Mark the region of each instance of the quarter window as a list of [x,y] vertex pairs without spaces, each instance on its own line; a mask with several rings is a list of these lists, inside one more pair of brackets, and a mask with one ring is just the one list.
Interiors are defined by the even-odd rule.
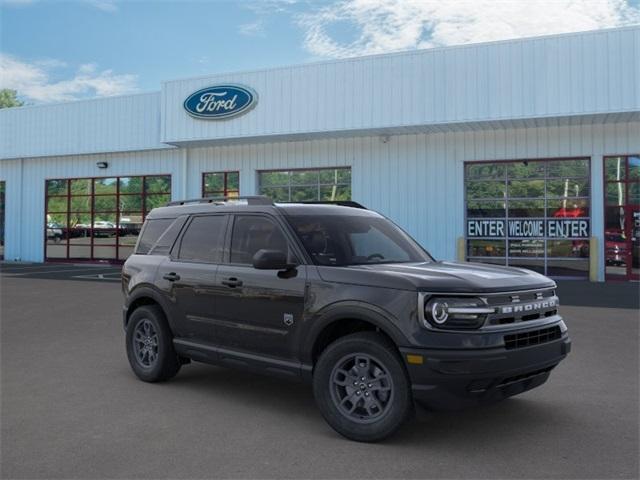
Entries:
[[141,234],[136,251],[137,254],[147,254],[153,246],[170,225],[173,223],[174,219],[153,219],[146,222]]
[[259,172],[259,191],[261,195],[265,195],[278,202],[325,201],[351,200],[351,167],[301,170],[276,170]]
[[217,263],[221,261],[227,217],[223,215],[194,216],[187,228],[181,240],[178,258],[182,260],[193,261],[207,263]]
[[465,170],[467,260],[523,267],[556,277],[584,277],[588,276],[590,223],[590,180],[589,159],[578,159],[531,160],[484,163],[466,163]]

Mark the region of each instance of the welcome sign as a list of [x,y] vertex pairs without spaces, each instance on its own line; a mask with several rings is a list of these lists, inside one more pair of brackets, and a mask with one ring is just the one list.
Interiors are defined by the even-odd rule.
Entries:
[[226,85],[218,85],[205,88],[192,93],[184,102],[183,106],[187,113],[193,117],[201,119],[210,119],[214,120],[223,119],[227,119],[241,115],[253,108],[257,102],[257,94],[251,89],[245,86],[228,84]]
[[514,219],[507,220],[500,219],[469,219],[467,222],[467,238],[502,238],[506,237],[515,238],[538,238],[542,237],[553,238],[589,238],[590,226],[588,219]]

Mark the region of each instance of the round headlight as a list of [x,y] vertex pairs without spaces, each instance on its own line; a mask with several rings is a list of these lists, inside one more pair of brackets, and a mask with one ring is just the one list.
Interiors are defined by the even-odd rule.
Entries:
[[433,301],[430,305],[430,310],[432,318],[437,324],[442,324],[446,322],[448,318],[448,304],[445,302],[437,301]]

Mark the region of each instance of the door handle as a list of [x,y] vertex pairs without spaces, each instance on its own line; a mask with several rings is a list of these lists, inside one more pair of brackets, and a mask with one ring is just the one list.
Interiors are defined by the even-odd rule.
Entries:
[[232,277],[221,281],[222,284],[230,288],[240,287],[244,284],[243,283],[242,281],[234,277]]
[[180,279],[180,276],[174,272],[170,272],[163,275],[163,279],[165,279],[172,282]]

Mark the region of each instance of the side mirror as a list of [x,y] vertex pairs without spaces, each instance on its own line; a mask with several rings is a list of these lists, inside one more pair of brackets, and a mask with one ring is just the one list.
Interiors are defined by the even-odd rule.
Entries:
[[292,268],[292,265],[287,262],[287,256],[283,251],[275,250],[261,249],[256,252],[253,258],[253,267],[257,269],[266,270],[286,270]]

